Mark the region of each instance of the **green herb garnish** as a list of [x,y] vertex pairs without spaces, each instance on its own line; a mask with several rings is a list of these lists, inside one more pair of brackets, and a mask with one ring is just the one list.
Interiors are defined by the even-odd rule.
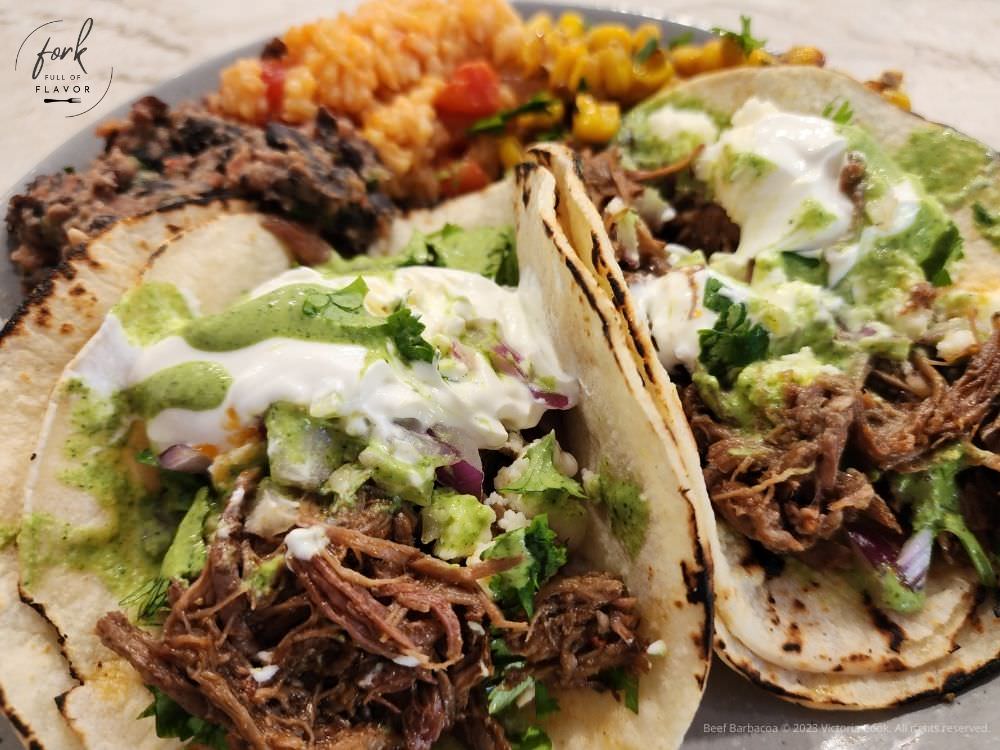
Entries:
[[668,42],[668,49],[673,50],[680,46],[688,44],[693,41],[694,35],[692,31],[686,31],[672,38]]
[[533,614],[534,598],[539,589],[567,560],[566,548],[558,543],[555,532],[548,526],[547,516],[542,514],[535,517],[529,526],[499,535],[491,546],[482,553],[482,560],[517,557],[522,560],[517,566],[494,576],[490,580],[490,586],[499,604],[509,611],[521,608],[529,617]]
[[155,717],[156,735],[161,738],[175,738],[217,750],[228,750],[228,744],[226,740],[226,730],[197,717],[192,716],[171,698],[155,687],[149,687],[154,698],[152,703],[136,718]]
[[153,466],[159,466],[157,456],[148,448],[136,452],[135,457],[136,462],[144,465]]
[[854,115],[854,112],[849,101],[838,97],[832,100],[826,105],[822,111],[822,116],[838,124],[844,125],[850,123]]
[[164,612],[167,608],[168,596],[170,581],[162,577],[158,577],[149,581],[139,588],[122,599],[118,604],[123,608],[134,612],[133,618],[137,623],[149,625],[158,624],[162,621]]
[[634,61],[640,65],[644,65],[655,52],[660,48],[656,38],[650,38],[640,49],[635,52],[634,57]]
[[388,317],[386,323],[388,334],[393,341],[399,353],[406,362],[414,361],[434,362],[434,347],[421,336],[425,327],[409,308],[401,306]]
[[308,295],[302,303],[302,313],[307,317],[317,317],[321,316],[336,318],[342,313],[355,313],[362,309],[364,299],[368,291],[368,287],[363,278],[359,277],[353,282],[344,288],[326,293],[316,293]]
[[619,667],[602,674],[603,680],[623,701],[626,707],[634,713],[638,713],[639,707],[639,688],[638,679],[635,675],[626,672],[623,668]]
[[498,112],[493,115],[477,120],[467,131],[470,135],[502,132],[510,120],[522,114],[537,112],[548,112],[555,99],[544,93],[538,93],[526,102],[516,107]]
[[769,344],[769,333],[761,325],[752,323],[749,319],[746,304],[734,302],[722,292],[723,284],[713,276],[706,284],[704,298],[705,307],[720,314],[712,329],[699,330],[700,361],[707,371],[725,385],[729,385],[740,369],[753,362],[761,359],[766,355]]
[[716,34],[725,39],[730,39],[740,46],[745,55],[748,55],[755,50],[761,48],[765,45],[767,40],[755,38],[751,32],[751,20],[750,16],[740,15],[741,30],[739,33],[718,27],[711,27],[712,33]]

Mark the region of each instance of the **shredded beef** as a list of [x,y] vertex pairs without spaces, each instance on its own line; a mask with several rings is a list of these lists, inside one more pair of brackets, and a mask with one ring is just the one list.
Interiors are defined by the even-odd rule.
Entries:
[[[329,546],[306,561],[289,555],[269,593],[256,594],[246,581],[263,558],[285,554],[284,545],[265,541],[244,531],[243,518],[255,477],[244,472],[227,503],[201,575],[189,586],[171,584],[169,613],[157,637],[131,624],[121,612],[101,618],[96,629],[104,644],[133,664],[146,684],[159,688],[188,712],[225,728],[232,748],[270,748],[401,747],[428,750],[444,733],[454,731],[474,750],[510,750],[502,729],[486,711],[484,681],[494,674],[488,637],[502,636],[525,656],[525,670],[558,685],[593,685],[599,672],[621,666],[636,674],[646,669],[645,642],[635,632],[639,622],[635,602],[618,579],[594,574],[551,582],[539,595],[536,613],[530,623],[507,620],[478,582],[518,563],[519,558],[492,560],[464,567],[446,563],[413,547],[415,516],[375,498],[365,507],[336,514],[323,523]],[[252,671],[268,664],[279,668],[273,677],[258,683]]]
[[637,632],[639,621],[636,600],[630,596],[620,580],[601,572],[553,580],[539,592],[535,613],[526,631],[512,632],[508,637],[511,651],[527,660],[529,671],[544,682],[561,687],[601,687],[598,677],[611,669],[624,666],[631,672],[642,672],[648,670],[647,643]]
[[733,253],[738,248],[740,240],[740,227],[732,221],[721,205],[707,200],[702,195],[695,193],[688,193],[678,197],[674,204],[677,216],[665,225],[661,231],[660,236],[667,241],[703,251],[707,257],[717,252]]
[[619,150],[615,147],[611,147],[597,153],[587,150],[580,153],[581,177],[591,200],[601,213],[608,203],[616,197],[629,204],[643,193],[644,187],[642,183],[629,177],[628,171],[622,166]]
[[234,197],[249,200],[261,209],[297,220],[347,254],[363,251],[386,227],[393,210],[390,201],[377,187],[383,173],[373,149],[345,123],[321,109],[314,123],[300,129],[273,122],[263,127],[223,119],[195,103],[172,108],[152,96],[137,101],[127,120],[105,124],[99,132],[105,139],[104,153],[84,172],[46,175],[36,178],[24,193],[11,198],[6,219],[11,242],[13,262],[31,284],[76,246],[122,218],[216,197]]
[[874,489],[865,475],[854,469],[839,468],[855,417],[855,403],[860,398],[859,388],[846,377],[823,376],[807,386],[787,385],[783,407],[767,415],[774,427],[762,435],[749,436],[715,418],[702,403],[693,384],[685,390],[685,408],[701,451],[707,487],[716,509],[737,530],[774,552],[799,553],[812,548],[818,541],[832,538],[846,522],[863,515],[897,532],[900,528],[891,510]]
[[993,335],[968,362],[962,374],[951,383],[925,357],[916,354],[914,361],[918,376],[923,382],[918,386],[907,384],[901,399],[893,401],[867,389],[858,403],[857,443],[868,459],[878,468],[898,470],[915,467],[942,445],[958,440],[972,441],[981,435],[991,445],[996,431],[996,410],[1000,402],[1000,317],[994,319]]

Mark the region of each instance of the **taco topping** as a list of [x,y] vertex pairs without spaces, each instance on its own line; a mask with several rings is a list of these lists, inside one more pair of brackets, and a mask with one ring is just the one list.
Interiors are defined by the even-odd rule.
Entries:
[[[897,154],[887,153],[853,118],[849,107],[831,105],[822,117],[783,111],[770,102],[751,98],[728,119],[691,98],[668,93],[640,105],[628,116],[619,137],[620,156],[599,155],[590,162],[618,161],[616,181],[601,177],[601,170],[585,169],[640,311],[647,319],[662,362],[685,389],[684,405],[702,453],[706,484],[717,511],[734,528],[772,552],[798,555],[804,561],[825,559],[866,572],[868,590],[884,606],[906,612],[920,608],[934,538],[950,560],[963,555],[985,585],[996,581],[991,549],[997,527],[971,529],[962,492],[977,472],[1000,468],[991,426],[998,418],[1000,329],[990,318],[1000,310],[1000,302],[988,289],[979,294],[950,287],[952,273],[962,273],[962,239],[941,201],[954,198],[939,187],[947,181],[920,161],[926,138],[916,136]],[[639,189],[626,179],[678,161],[686,150],[692,168],[667,174]],[[636,254],[632,241],[638,224],[656,237]],[[659,217],[649,215],[646,191],[655,186]],[[701,205],[695,226],[714,226],[715,231],[692,230],[690,207]],[[977,150],[972,172],[989,168]],[[619,183],[618,197],[608,199],[608,182]],[[943,537],[945,533],[959,540],[962,553]]]

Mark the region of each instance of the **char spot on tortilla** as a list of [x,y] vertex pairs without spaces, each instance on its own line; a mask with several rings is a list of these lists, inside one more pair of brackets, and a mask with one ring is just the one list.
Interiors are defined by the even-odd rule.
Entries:
[[60,327],[60,333],[64,335],[68,335],[74,332],[74,326],[70,323],[63,323]]
[[70,296],[80,296],[86,293],[86,289],[80,284],[76,284],[70,288],[69,292]]
[[905,633],[899,625],[886,615],[887,614],[872,604],[870,597],[866,593],[865,598],[865,604],[869,612],[873,623],[877,629],[881,631],[886,638],[890,649],[898,654],[905,639]]
[[[682,575],[687,593],[687,601],[692,604],[696,604],[708,601],[708,578],[707,573],[703,565],[697,565],[697,567],[689,566],[688,562],[682,560],[680,564]],[[701,548],[696,545],[696,550]]]

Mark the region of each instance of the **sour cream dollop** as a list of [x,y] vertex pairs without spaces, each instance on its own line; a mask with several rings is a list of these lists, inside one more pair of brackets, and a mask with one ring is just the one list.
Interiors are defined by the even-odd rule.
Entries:
[[840,175],[847,158],[848,144],[833,122],[825,118],[782,111],[770,102],[751,97],[732,117],[732,127],[723,132],[715,143],[707,147],[696,162],[696,175],[711,186],[715,197],[741,229],[741,241],[736,255],[747,262],[765,250],[795,251],[807,255],[813,255],[845,234],[851,227],[854,205],[840,189]]

